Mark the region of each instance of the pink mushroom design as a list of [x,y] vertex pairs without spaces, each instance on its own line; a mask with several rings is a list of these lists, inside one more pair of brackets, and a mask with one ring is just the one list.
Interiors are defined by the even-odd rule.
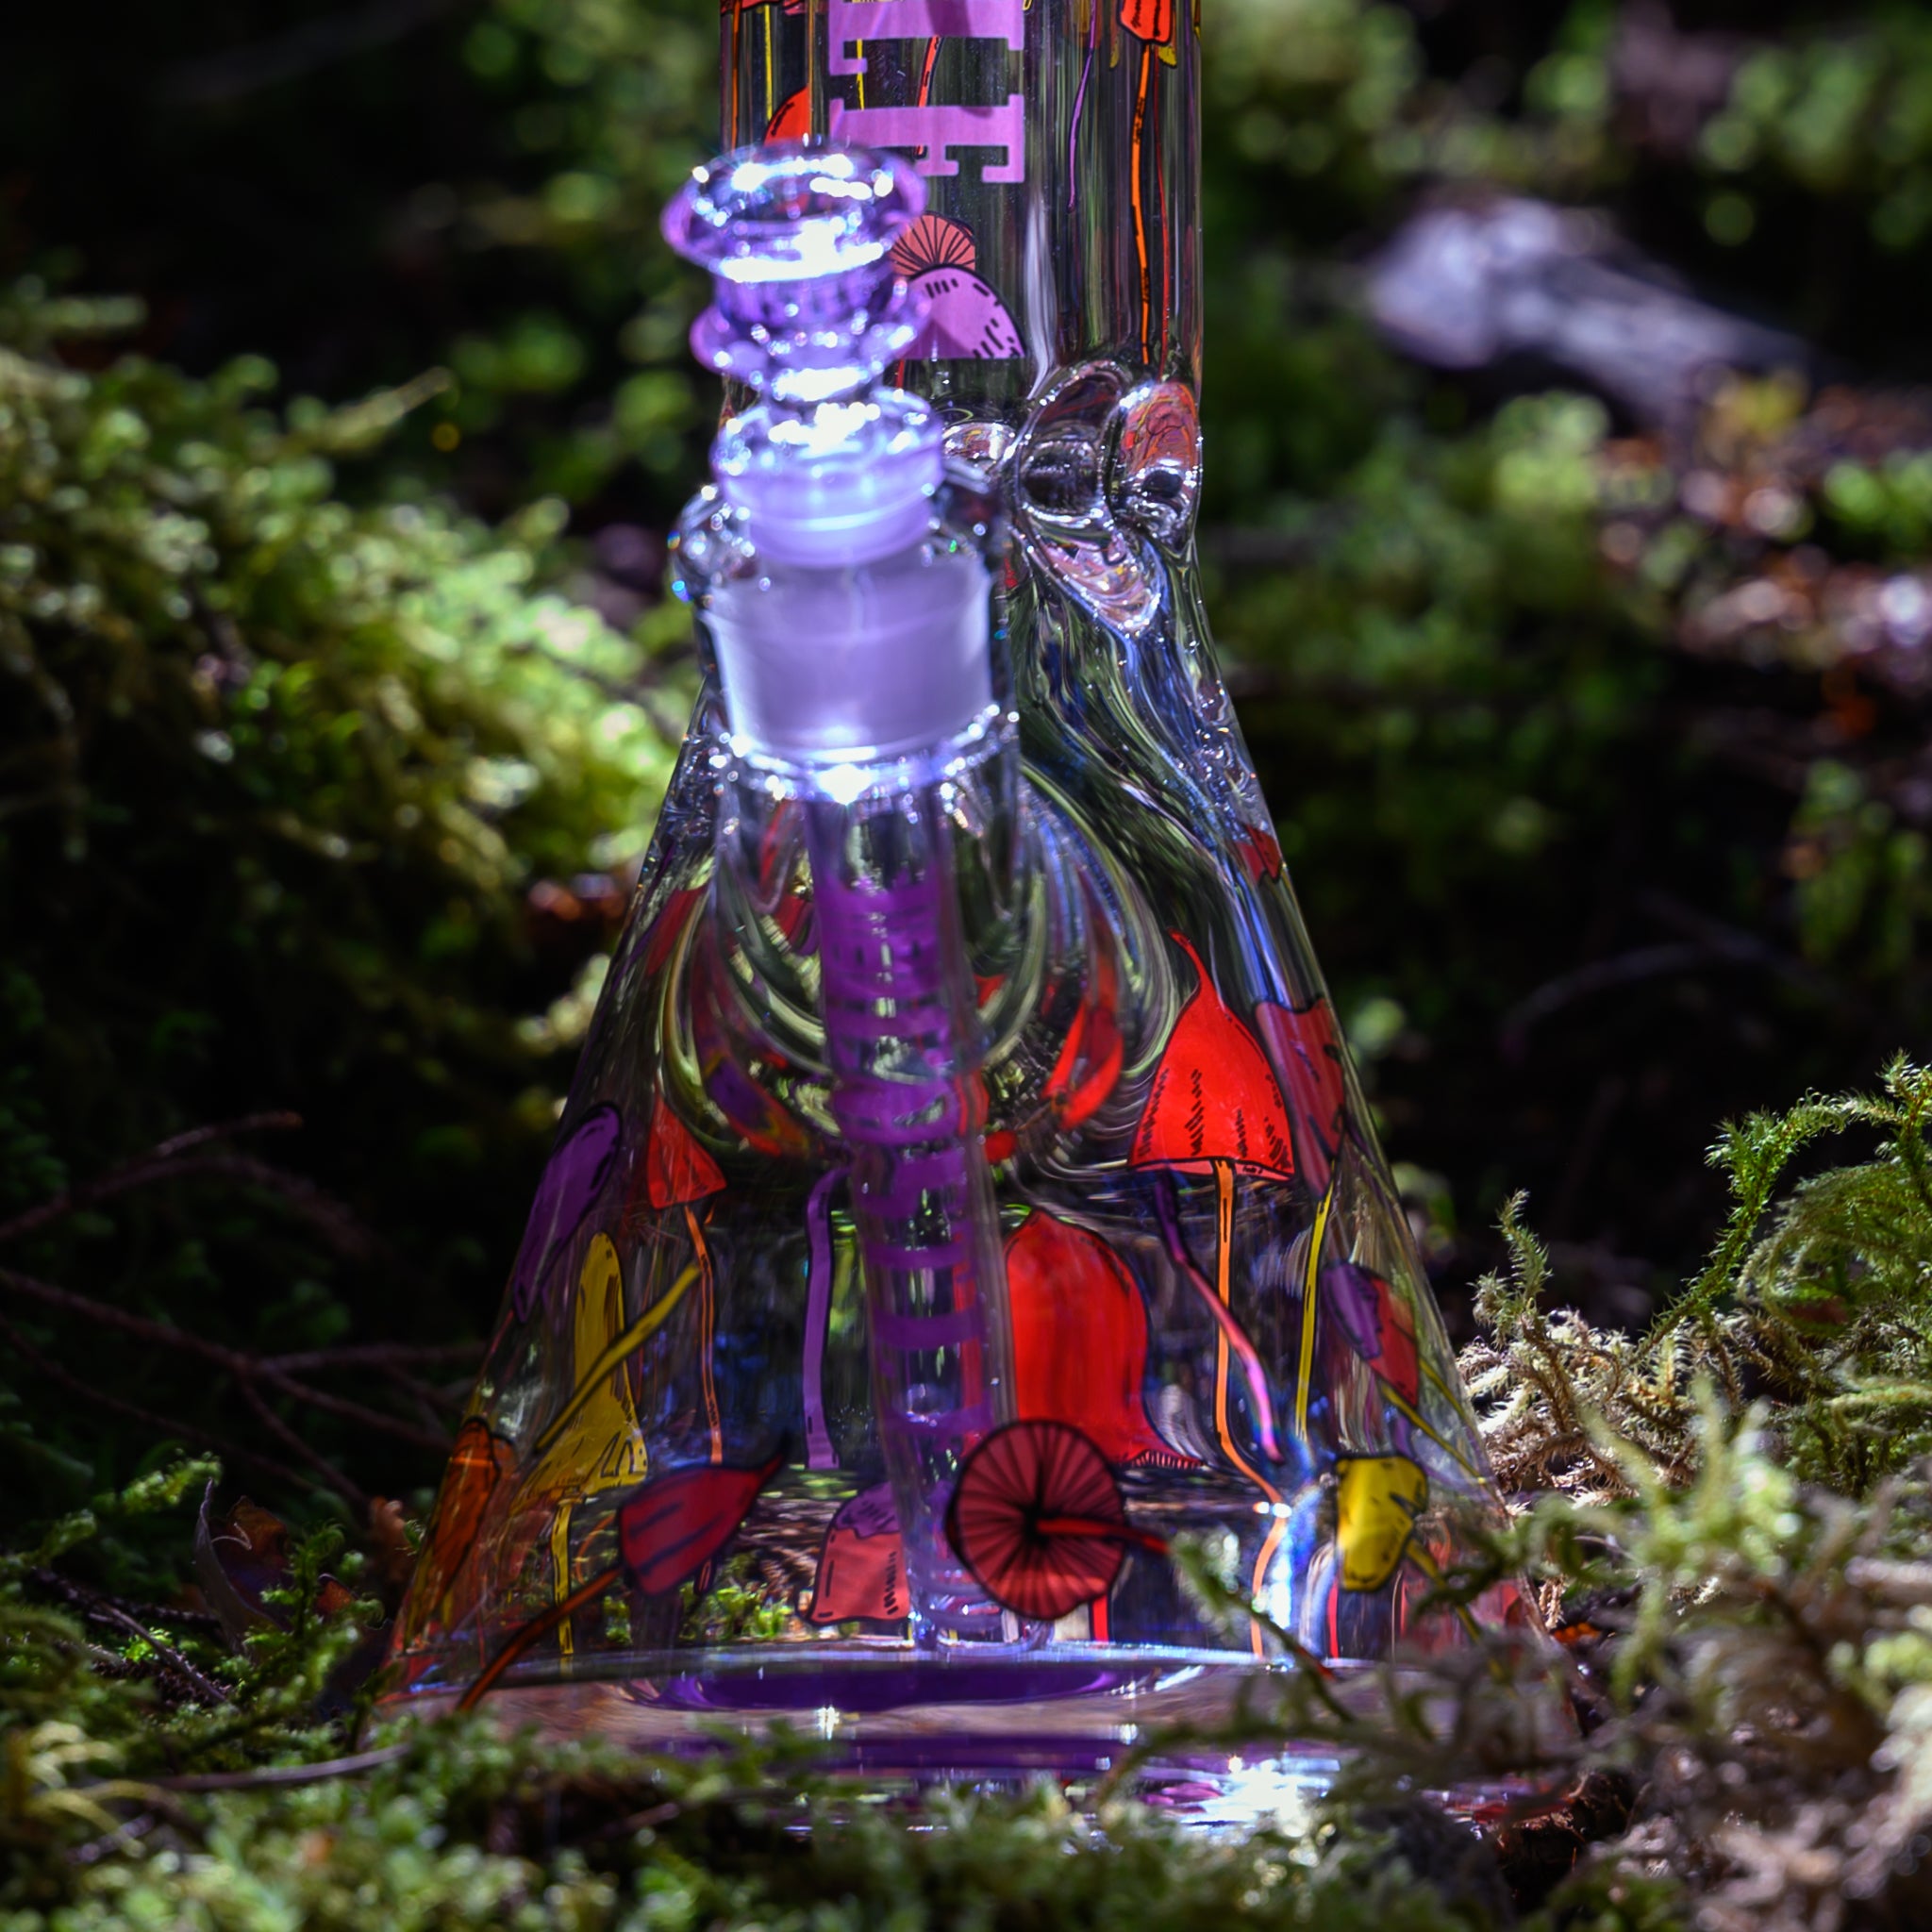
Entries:
[[908,354],[912,359],[1004,359],[1024,353],[1017,325],[998,294],[975,274],[977,248],[971,232],[959,223],[930,213],[921,215],[895,242],[891,254],[893,266],[930,305],[925,327]]

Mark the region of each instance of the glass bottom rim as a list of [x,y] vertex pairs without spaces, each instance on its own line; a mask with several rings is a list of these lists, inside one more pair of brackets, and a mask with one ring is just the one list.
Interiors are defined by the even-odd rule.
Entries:
[[[997,1656],[925,1656],[906,1645],[812,1644],[805,1657],[768,1647],[642,1653],[575,1659],[567,1676],[555,1657],[508,1673],[479,1706],[508,1730],[529,1728],[549,1742],[593,1735],[642,1752],[688,1757],[789,1737],[813,1771],[891,1792],[959,1782],[989,1790],[1046,1777],[1068,1783],[1108,1779],[1139,1753],[1127,1790],[1204,1825],[1248,1824],[1326,1790],[1344,1756],[1332,1740],[1255,1731],[1252,1693],[1299,1669],[1291,1659],[1244,1657],[1221,1649],[1157,1651],[1107,1644],[1056,1645],[1050,1653],[999,1645]],[[1391,1671],[1399,1690],[1425,1689],[1422,1676],[1396,1663],[1337,1665],[1331,1686],[1342,1702],[1373,1709]],[[1453,1808],[1470,1815],[1535,1798],[1547,1780],[1504,1778],[1446,1796]],[[385,1714],[433,1717],[455,1707],[465,1684],[418,1684],[382,1696]],[[1566,1724],[1554,1703],[1536,1731],[1554,1739]],[[1214,1739],[1242,1719],[1241,1742]]]

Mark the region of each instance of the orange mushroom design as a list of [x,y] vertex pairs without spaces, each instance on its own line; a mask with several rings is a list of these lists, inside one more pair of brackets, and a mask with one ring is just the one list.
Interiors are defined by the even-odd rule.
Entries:
[[513,1445],[494,1434],[481,1418],[472,1415],[458,1428],[431,1519],[431,1527],[410,1597],[405,1648],[420,1640],[425,1629],[440,1620],[456,1580],[477,1538],[494,1494],[514,1461]]
[[820,1555],[808,1622],[817,1624],[863,1620],[899,1622],[909,1610],[902,1534],[888,1484],[878,1484],[848,1500],[835,1514]]

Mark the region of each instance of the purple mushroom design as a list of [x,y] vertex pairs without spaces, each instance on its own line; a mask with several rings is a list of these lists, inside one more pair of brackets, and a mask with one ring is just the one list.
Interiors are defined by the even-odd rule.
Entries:
[[912,290],[925,297],[929,305],[926,325],[909,353],[912,359],[1001,359],[1020,357],[1024,352],[1018,328],[1001,298],[975,273],[976,246],[972,234],[962,224],[926,212],[901,234],[891,248],[891,262]]
[[617,1108],[604,1103],[591,1108],[556,1147],[543,1172],[512,1274],[514,1309],[519,1320],[527,1322],[544,1298],[551,1274],[594,1208],[614,1165],[623,1125]]

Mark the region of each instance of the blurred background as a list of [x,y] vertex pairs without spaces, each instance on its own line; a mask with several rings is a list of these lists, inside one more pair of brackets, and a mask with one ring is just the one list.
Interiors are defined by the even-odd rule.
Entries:
[[[700,475],[717,399],[683,342],[700,294],[655,234],[663,198],[715,139],[717,18],[708,0],[194,0],[133,11],[78,0],[8,21],[0,95],[0,1257],[20,1273],[225,1349],[342,1369],[356,1346],[455,1344],[486,1329],[694,689],[685,618],[664,596],[662,531]],[[1871,1077],[1892,1049],[1924,1049],[1932,797],[1932,8],[1502,0],[1207,0],[1208,499],[1201,534],[1213,623],[1299,893],[1455,1327],[1506,1195],[1524,1188],[1568,1298],[1627,1325],[1708,1246],[1723,1195],[1702,1155],[1722,1118]],[[468,1368],[366,1361],[417,1440],[22,1290],[0,1298],[0,1457],[10,1505],[35,1513],[151,1463],[167,1441],[253,1444],[259,1483],[299,1407],[305,1439],[393,1493],[425,1483]],[[119,1169],[197,1125],[284,1109],[301,1116]]]

